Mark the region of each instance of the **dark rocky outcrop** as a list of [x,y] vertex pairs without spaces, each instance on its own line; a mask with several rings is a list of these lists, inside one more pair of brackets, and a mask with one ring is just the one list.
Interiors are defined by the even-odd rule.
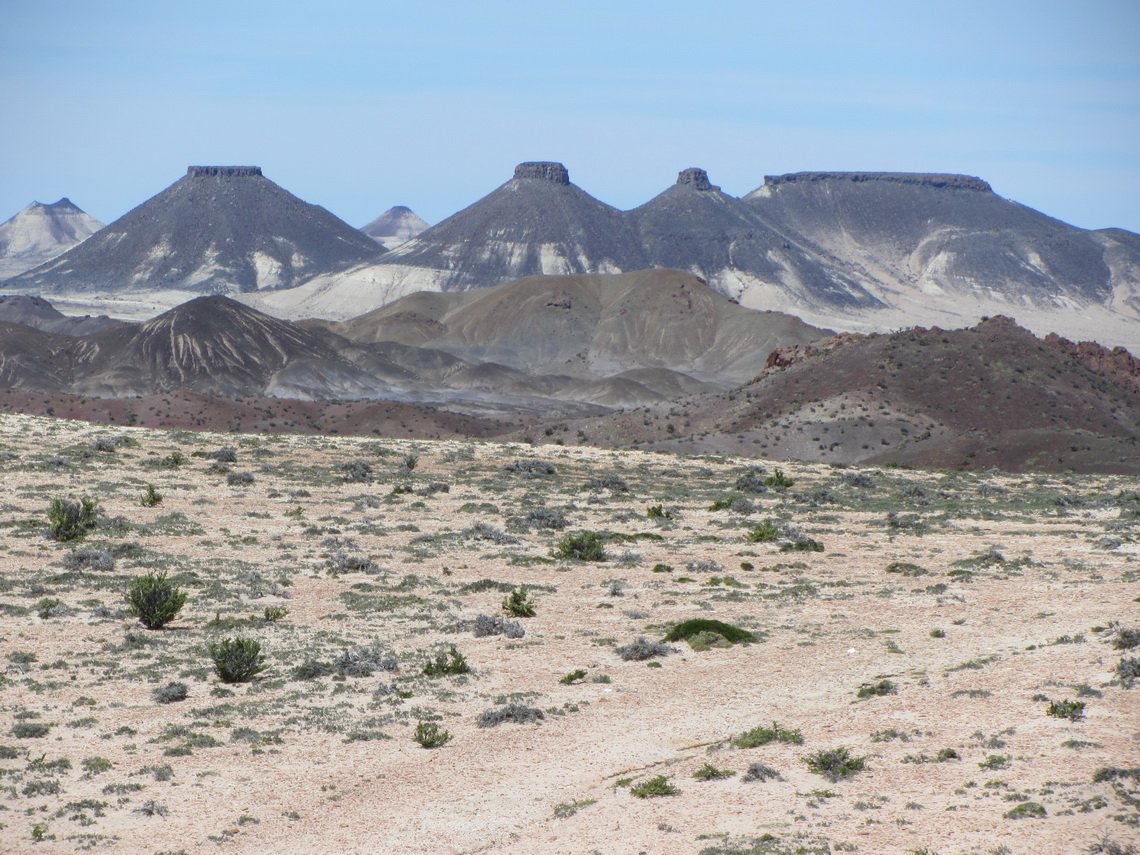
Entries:
[[516,166],[514,173],[514,179],[534,179],[548,181],[555,184],[566,185],[570,184],[568,169],[562,164],[557,162],[524,162]]

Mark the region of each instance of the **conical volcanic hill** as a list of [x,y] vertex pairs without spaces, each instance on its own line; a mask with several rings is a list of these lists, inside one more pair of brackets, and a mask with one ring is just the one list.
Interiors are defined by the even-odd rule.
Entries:
[[[570,182],[567,169],[560,163],[534,162],[517,165],[513,178],[480,200],[418,236],[385,259],[389,264],[430,268],[444,272],[439,290],[462,290],[538,274],[563,274],[624,271],[645,265],[639,242],[620,211],[599,201]],[[471,245],[472,234],[482,238],[478,245]]]
[[394,206],[361,228],[362,232],[375,240],[387,249],[392,249],[419,235],[430,226],[407,206]]
[[65,197],[52,204],[33,202],[0,226],[0,280],[20,274],[60,255],[102,228],[103,224],[86,213]]
[[818,250],[805,246],[759,219],[748,204],[711,184],[704,169],[692,168],[681,171],[676,183],[650,201],[626,214],[636,224],[644,250],[651,266],[682,269],[699,276],[724,293],[737,297],[742,289],[757,282],[779,286],[789,296],[812,305],[874,308],[883,305],[856,281],[818,257]]
[[116,397],[177,389],[189,389],[214,395],[281,394],[283,388],[299,398],[313,397],[303,387],[286,376],[299,372],[322,377],[321,397],[340,391],[347,396],[387,392],[387,385],[342,357],[335,337],[275,319],[222,296],[197,297],[142,324],[132,325],[80,340],[74,349],[76,392]]
[[259,167],[191,167],[184,177],[100,231],[97,236],[48,263],[4,283],[9,293],[65,293],[175,290],[201,294],[226,293],[290,287],[314,275],[378,257],[384,250],[376,242],[320,207],[302,201],[263,176]]

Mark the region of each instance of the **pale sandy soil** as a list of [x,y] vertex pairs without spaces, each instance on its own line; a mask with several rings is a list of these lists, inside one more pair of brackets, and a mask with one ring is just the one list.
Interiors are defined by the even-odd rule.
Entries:
[[[752,495],[754,514],[708,510],[751,465],[747,461],[490,443],[230,436],[103,428],[31,417],[0,416],[0,745],[16,749],[0,762],[0,851],[372,853],[697,853],[701,852],[1078,853],[1104,838],[1140,845],[1140,774],[1094,783],[1097,770],[1140,768],[1140,686],[1126,690],[1112,676],[1125,651],[1113,648],[1113,624],[1140,627],[1137,521],[1109,500],[1136,485],[1121,480],[867,470],[874,488],[845,486],[846,469],[781,463],[796,483],[789,491]],[[99,549],[137,543],[110,571],[68,572],[60,561],[76,548],[44,536],[52,496],[98,496],[105,517],[123,517],[132,527],[100,528],[83,545]],[[549,560],[560,531],[515,531],[517,545],[463,536],[476,522],[507,530],[507,518],[543,506],[565,512],[569,528],[657,536],[608,543],[606,562]],[[680,620],[712,617],[761,633],[759,643],[695,651],[682,642],[654,668],[614,652],[640,635],[655,641]],[[126,581],[153,568],[166,568],[190,597],[170,629],[148,632],[121,610]],[[521,639],[472,636],[474,617],[498,614],[504,591],[462,587],[483,579],[529,587],[537,609]],[[253,683],[224,686],[212,670],[206,643],[238,634],[261,641],[269,668]],[[374,643],[399,662],[398,671],[298,680],[293,669]],[[785,519],[825,545],[825,552],[781,553],[775,544],[744,540],[749,524]],[[866,771],[833,783],[806,768],[804,756],[842,746],[866,758]],[[508,699],[546,711],[539,723],[477,727],[479,714]],[[730,738],[773,721],[802,733],[803,743],[734,748]],[[452,644],[470,661],[470,676],[425,678],[422,664]],[[253,485],[230,487],[199,453],[236,445],[235,471],[253,472]],[[413,738],[417,721],[431,717],[452,735],[448,745],[425,750]],[[525,479],[504,466],[531,457],[555,464],[554,476]],[[665,774],[678,794],[636,799],[630,787]],[[345,483],[337,466],[361,458],[373,464],[372,483]],[[329,573],[337,551],[374,561],[379,570]],[[1084,719],[1047,716],[1048,701],[1084,700]],[[111,453],[86,451],[95,436],[129,436],[137,442]],[[187,700],[160,705],[152,692],[173,680],[189,686]],[[889,510],[923,521],[925,532],[886,526]],[[886,678],[898,693],[857,699],[858,688]],[[783,780],[742,781],[754,762],[773,767]],[[705,783],[692,777],[707,762],[737,774]],[[47,736],[19,738],[11,730],[20,723],[51,724]],[[59,598],[73,614],[39,618],[43,598]],[[606,474],[625,478],[628,494],[587,485]],[[910,562],[928,571],[919,577],[884,572],[891,562]],[[165,494],[159,508],[139,506],[146,482]],[[961,565],[993,546],[1006,560],[1000,563]],[[1006,817],[1025,801],[1041,805],[1044,817]],[[959,756],[945,762],[906,762],[950,748]],[[180,468],[152,468],[176,449],[187,457]],[[837,501],[810,503],[803,495],[824,485]],[[276,624],[260,620],[267,605],[289,610]],[[654,504],[674,512],[673,522],[646,518]],[[564,686],[561,676],[585,668],[586,680]],[[396,469],[413,452],[419,463],[408,475]]]

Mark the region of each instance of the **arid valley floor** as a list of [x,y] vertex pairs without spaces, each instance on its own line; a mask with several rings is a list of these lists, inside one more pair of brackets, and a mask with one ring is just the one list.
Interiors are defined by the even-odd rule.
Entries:
[[[1140,497],[1135,480],[1111,476],[981,474],[761,461],[489,442],[234,435],[121,428],[4,413],[0,426],[0,852],[239,853],[582,853],[672,855],[768,853],[1122,853],[1140,841],[1140,653]],[[147,630],[127,612],[124,595],[131,578],[162,571],[188,595],[184,609],[166,628]],[[221,682],[209,646],[236,637],[258,640],[267,668],[250,682]],[[81,543],[51,539],[47,511],[53,498],[98,499],[99,522]],[[755,641],[730,646],[712,634],[661,644],[672,627],[695,618],[717,620],[754,633]],[[597,533],[605,560],[577,560],[566,551]],[[454,664],[453,648],[470,666],[468,674],[428,676],[424,664]],[[505,616],[501,604],[522,586],[532,617]],[[415,738],[420,722],[449,734],[446,744],[426,749]],[[819,775],[808,763],[838,756],[865,758]],[[153,508],[139,503],[149,483],[163,496]]]

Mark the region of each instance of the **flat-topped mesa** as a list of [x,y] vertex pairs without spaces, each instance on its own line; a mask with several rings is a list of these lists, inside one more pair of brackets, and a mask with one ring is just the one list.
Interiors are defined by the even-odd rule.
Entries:
[[514,179],[536,179],[548,181],[557,184],[566,185],[570,183],[567,169],[562,163],[554,162],[526,162],[516,165]]
[[699,168],[690,168],[682,170],[678,175],[677,185],[687,185],[691,186],[698,191],[708,191],[719,190],[720,188],[711,184],[708,177],[706,170]]
[[262,169],[258,166],[188,166],[187,171],[187,177],[207,177],[211,176],[232,177],[262,176]]
[[784,184],[834,181],[849,181],[853,183],[876,182],[902,184],[977,191],[991,193],[992,189],[988,182],[973,176],[948,174],[853,172],[801,172],[774,176],[765,176],[765,187],[772,188]]

